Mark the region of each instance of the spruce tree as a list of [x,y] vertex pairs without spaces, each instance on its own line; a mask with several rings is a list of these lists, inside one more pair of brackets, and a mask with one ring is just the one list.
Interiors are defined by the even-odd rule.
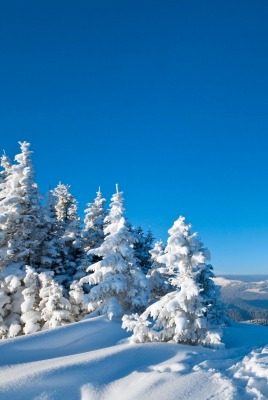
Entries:
[[41,315],[39,309],[40,298],[39,295],[39,286],[38,275],[32,267],[26,266],[26,275],[23,281],[24,285],[24,288],[22,292],[23,297],[23,301],[21,305],[21,321],[23,325],[23,334],[29,334],[34,333],[40,330],[40,325]]
[[2,193],[5,189],[5,184],[9,173],[11,168],[11,164],[9,159],[6,155],[5,153],[4,153],[1,158],[1,160],[0,164],[3,169],[0,173],[0,200],[2,200]]
[[93,315],[106,314],[110,319],[130,310],[134,311],[142,310],[146,304],[148,296],[147,280],[138,265],[138,261],[135,256],[133,247],[136,240],[135,236],[129,230],[126,224],[126,220],[123,216],[124,211],[123,202],[123,193],[118,191],[118,187],[116,185],[116,193],[112,196],[109,214],[107,216],[104,221],[107,224],[104,230],[105,236],[104,241],[100,247],[89,251],[89,252],[102,258],[102,260],[90,266],[87,271],[93,273],[81,279],[80,284],[88,283],[92,287],[88,295],[88,309]]
[[104,207],[106,200],[102,196],[102,194],[99,187],[99,189],[93,203],[88,203],[87,206],[88,207],[85,211],[85,215],[84,224],[83,234],[85,250],[88,251],[95,248],[100,247],[104,240],[104,220],[107,215],[107,211]]
[[71,310],[71,305],[69,301],[64,297],[63,292],[63,287],[56,282],[53,278],[53,273],[40,273],[39,278],[41,283],[40,296],[41,300],[39,306],[39,310],[41,314],[42,330],[51,329],[68,324],[75,321],[74,320]]
[[148,271],[151,267],[151,260],[150,251],[152,248],[152,244],[154,240],[154,238],[151,230],[149,229],[146,235],[144,233],[143,229],[140,225],[137,229],[133,228],[133,233],[134,233],[136,237],[136,241],[134,245],[135,256],[137,257],[140,263],[140,266],[145,275],[149,272]]
[[60,183],[50,194],[49,205],[49,217],[51,225],[50,238],[51,249],[54,251],[54,255],[52,267],[55,273],[55,277],[59,282],[64,283],[66,287],[68,287],[78,268],[83,262],[85,255],[82,243],[81,222],[77,210],[77,202],[73,196],[69,191],[70,185],[64,185]]
[[70,287],[69,296],[69,300],[72,307],[72,314],[75,320],[76,321],[80,321],[87,313],[87,308],[85,302],[85,294],[83,289],[83,285],[79,283],[80,282],[76,280],[74,281],[73,281]]
[[104,207],[106,200],[102,196],[102,194],[99,187],[99,189],[93,203],[88,203],[85,211],[84,226],[82,233],[83,243],[83,247],[86,253],[82,263],[80,264],[79,269],[75,276],[76,279],[79,279],[86,275],[86,270],[90,264],[94,264],[102,258],[89,252],[89,250],[100,247],[104,240],[104,220],[107,215],[107,211]]
[[16,275],[9,275],[4,279],[5,283],[5,287],[6,293],[9,296],[10,300],[8,305],[8,309],[3,322],[8,329],[6,338],[11,338],[22,334],[22,324],[20,319],[21,313],[21,304],[23,300],[22,292],[23,288],[21,281]]
[[160,256],[164,254],[164,249],[165,249],[164,245],[162,241],[155,242],[154,248],[150,250],[151,258],[151,267],[148,271],[147,276],[150,284],[151,300],[158,299],[172,290],[172,288],[169,280],[171,277],[168,269],[165,264],[157,261]]
[[25,265],[37,265],[38,261],[40,245],[43,239],[42,219],[43,215],[38,188],[34,178],[34,172],[31,159],[31,152],[29,149],[29,143],[20,141],[21,153],[14,158],[18,162],[12,166],[2,158],[2,165],[5,165],[6,171],[5,183],[2,186],[0,204],[0,271],[6,270],[6,274],[18,273]]
[[191,225],[186,223],[184,217],[180,217],[169,231],[170,236],[164,253],[158,257],[158,262],[165,263],[169,271],[173,290],[160,299],[160,300],[148,307],[144,313],[140,315],[124,316],[123,321],[123,327],[134,332],[133,340],[138,342],[153,341],[166,341],[173,340],[179,343],[194,344],[202,344],[208,346],[220,346],[220,330],[212,328],[207,317],[208,309],[206,302],[202,294],[204,290],[199,281],[200,272],[205,269],[209,254],[197,237],[197,234],[190,234]]
[[57,219],[56,212],[55,208],[57,200],[54,194],[54,190],[50,190],[47,197],[46,205],[44,209],[44,226],[45,236],[41,246],[40,253],[40,268],[38,268],[38,272],[52,271],[56,277],[65,276],[65,269],[64,264],[62,258],[63,253],[61,239],[63,232],[60,228]]
[[8,337],[8,327],[5,322],[6,317],[7,317],[10,312],[11,306],[10,304],[11,300],[6,283],[2,278],[0,281],[0,338],[3,339]]
[[[227,316],[225,307],[220,298],[220,286],[215,285],[213,278],[215,277],[212,265],[208,263],[205,263],[202,268],[199,269],[199,273],[197,275],[197,280],[201,287],[202,288],[201,295],[204,301],[207,310],[206,315],[211,325],[230,325],[230,320]],[[200,245],[202,248],[202,243],[200,240]],[[208,255],[209,258],[209,252]]]

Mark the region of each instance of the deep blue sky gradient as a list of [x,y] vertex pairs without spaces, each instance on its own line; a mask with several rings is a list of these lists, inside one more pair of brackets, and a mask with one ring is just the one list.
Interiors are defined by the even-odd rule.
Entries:
[[82,214],[86,202],[92,201],[100,184],[107,199],[111,197],[117,181],[125,194],[127,215],[133,224],[151,227],[157,239],[166,239],[168,230],[180,214],[185,215],[210,249],[215,273],[268,273],[268,3],[264,1],[185,1],[134,0],[18,1],[0,1],[0,147],[13,157],[18,151],[18,140],[28,140],[32,143],[37,180],[43,194],[60,182],[71,184],[73,194],[78,198]]

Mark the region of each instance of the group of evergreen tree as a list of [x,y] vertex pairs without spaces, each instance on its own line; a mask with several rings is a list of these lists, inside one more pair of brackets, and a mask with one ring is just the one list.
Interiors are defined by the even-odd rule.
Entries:
[[70,187],[61,183],[54,189],[50,191],[44,204],[35,181],[29,142],[20,142],[21,151],[13,165],[5,154],[1,157],[0,188],[0,338],[6,338],[52,328],[98,315],[107,315],[109,319],[123,316],[123,328],[133,331],[132,340],[136,342],[173,340],[179,343],[200,344],[211,346],[220,345],[220,325],[226,322],[223,308],[219,300],[219,291],[213,281],[213,269],[209,262],[210,255],[196,234],[190,232],[191,227],[181,216],[169,231],[170,235],[166,246],[160,241],[153,246],[154,238],[150,229],[145,235],[142,227],[134,228],[124,216],[123,195],[116,184],[116,192],[112,197],[109,210],[105,209],[105,201],[99,188],[94,202],[87,204],[83,223],[79,217],[77,201],[70,192]]

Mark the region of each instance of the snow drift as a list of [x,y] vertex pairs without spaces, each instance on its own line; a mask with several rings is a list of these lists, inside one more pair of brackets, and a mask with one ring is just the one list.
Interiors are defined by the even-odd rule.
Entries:
[[268,360],[268,329],[264,326],[238,324],[224,329],[223,341],[227,347],[223,350],[215,350],[196,346],[180,345],[173,343],[152,343],[129,345],[128,334],[121,327],[121,320],[109,321],[102,316],[51,330],[0,342],[0,399],[5,400],[60,400],[64,399],[99,400],[151,400],[163,400],[167,399],[185,400],[232,399],[236,400],[259,399],[266,399],[268,395],[268,378],[267,374]]

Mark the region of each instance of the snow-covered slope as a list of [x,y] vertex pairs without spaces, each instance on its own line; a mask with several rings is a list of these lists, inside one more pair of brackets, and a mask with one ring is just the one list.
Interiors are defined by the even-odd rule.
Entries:
[[121,329],[121,321],[110,322],[102,317],[98,317],[56,329],[10,340],[0,341],[0,399],[5,400],[47,400],[56,399],[73,400],[77,399],[88,400],[167,400],[206,400],[210,399],[227,400],[268,399],[268,345],[268,327],[244,324],[236,324],[232,327],[225,328],[223,339],[226,345],[225,350],[215,350],[171,343],[154,343],[131,345],[127,343],[127,333]]
[[[237,279],[232,279],[225,277],[218,277],[214,279],[216,284],[221,286],[221,296],[222,300],[227,306],[228,312],[231,318],[237,321],[246,321],[254,323],[264,324],[268,325],[268,280],[253,281],[249,281],[250,276],[248,277],[241,277],[237,276]],[[251,279],[255,279],[257,278],[251,275]]]

